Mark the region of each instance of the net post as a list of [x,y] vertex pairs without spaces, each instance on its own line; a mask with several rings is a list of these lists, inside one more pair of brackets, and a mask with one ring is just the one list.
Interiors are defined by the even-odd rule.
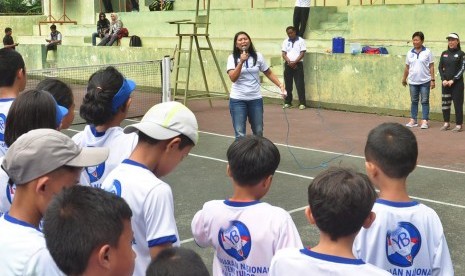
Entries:
[[162,65],[162,102],[172,101],[171,100],[171,90],[170,86],[171,66],[171,59],[169,55],[168,55],[163,58]]

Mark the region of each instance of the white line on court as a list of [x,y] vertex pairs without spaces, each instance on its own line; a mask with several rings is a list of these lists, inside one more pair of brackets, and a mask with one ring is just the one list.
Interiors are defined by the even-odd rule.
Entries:
[[[316,152],[330,154],[334,155],[338,155],[362,159],[366,158],[363,156],[354,155],[350,154],[328,151],[315,149],[296,146],[288,145],[289,144],[274,143],[277,145],[290,148],[303,150]],[[437,170],[441,171],[457,173],[461,174],[465,174],[465,171],[460,171],[435,167],[422,165],[417,165],[417,167],[428,169]],[[202,133],[221,137],[225,137],[234,139],[234,137],[232,136],[225,135],[208,132],[200,131],[198,132]]]
[[[189,157],[190,156],[207,159],[215,161],[224,162],[222,163],[227,163],[227,161],[225,160],[220,159],[206,156],[195,154],[189,153]],[[276,173],[278,173],[286,175],[294,176],[307,179],[314,179],[314,177],[307,176],[303,175],[290,173],[282,171],[277,170]]]

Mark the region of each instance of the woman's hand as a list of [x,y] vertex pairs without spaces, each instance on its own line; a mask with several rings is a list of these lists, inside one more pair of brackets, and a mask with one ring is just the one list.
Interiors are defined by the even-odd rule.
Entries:
[[243,63],[247,61],[249,57],[249,54],[247,52],[243,51],[240,56],[240,60],[242,64]]

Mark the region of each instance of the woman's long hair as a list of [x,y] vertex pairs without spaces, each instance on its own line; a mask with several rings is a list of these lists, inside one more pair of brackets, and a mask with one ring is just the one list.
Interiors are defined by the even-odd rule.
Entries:
[[253,58],[253,63],[254,67],[256,65],[257,57],[257,53],[255,49],[252,41],[250,37],[246,32],[242,31],[239,32],[234,35],[233,48],[233,55],[235,64],[237,67],[237,60],[239,59],[242,52],[242,49],[240,49],[236,47],[236,43],[238,36],[242,34],[248,37],[250,44],[248,50],[249,55]]

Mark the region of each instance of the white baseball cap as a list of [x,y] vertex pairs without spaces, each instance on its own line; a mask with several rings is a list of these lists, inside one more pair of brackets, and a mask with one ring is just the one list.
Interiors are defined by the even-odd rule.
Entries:
[[450,38],[459,39],[459,37],[457,33],[451,33],[445,38],[448,39]]
[[182,134],[188,137],[195,145],[198,141],[198,124],[194,113],[181,103],[173,101],[171,102],[166,102],[154,105],[153,107],[149,109],[140,122],[132,125],[127,126],[124,130],[125,133],[129,133],[137,131],[140,131],[152,138],[158,140],[167,140]]
[[11,146],[8,150],[3,160],[2,167],[13,182],[17,185],[25,184],[35,179],[63,166],[80,167],[94,166],[103,162],[108,158],[109,152],[109,148],[95,147],[80,148],[70,137],[58,131],[51,129],[34,129],[20,136]]

